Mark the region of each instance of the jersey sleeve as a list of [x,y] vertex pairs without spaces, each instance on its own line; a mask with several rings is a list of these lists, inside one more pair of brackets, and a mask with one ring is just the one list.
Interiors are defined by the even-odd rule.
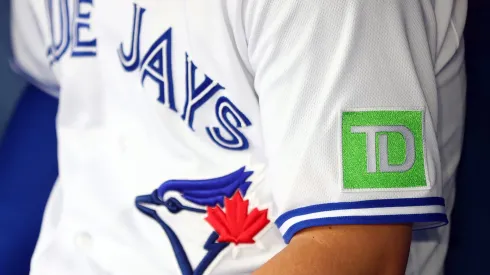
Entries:
[[45,1],[15,0],[11,2],[11,42],[12,52],[11,65],[14,71],[23,76],[26,80],[40,89],[54,96],[58,96],[59,88],[56,78],[51,68],[47,53],[48,51],[47,43],[49,38],[48,32],[49,28],[44,6]]
[[273,200],[278,212],[276,224],[287,243],[296,232],[308,227],[342,224],[366,224],[413,223],[415,229],[436,227],[447,223],[436,128],[438,118],[438,90],[433,65],[435,57],[432,38],[425,25],[434,23],[433,15],[424,12],[430,2],[397,0],[391,1],[335,1],[313,0],[306,1],[250,0],[244,6],[244,27],[248,44],[248,53],[261,112],[261,121],[267,161],[266,183],[272,186]]

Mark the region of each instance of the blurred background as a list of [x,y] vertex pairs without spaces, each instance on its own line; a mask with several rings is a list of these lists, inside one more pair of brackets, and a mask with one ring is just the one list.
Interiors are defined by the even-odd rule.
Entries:
[[19,76],[12,71],[9,64],[10,51],[9,16],[10,9],[8,0],[0,0],[0,212],[0,275],[28,275],[30,260],[40,229],[45,204],[57,175],[55,121],[57,106],[57,100],[29,85]]
[[[3,212],[0,216],[0,275],[27,275],[30,261],[41,223],[43,209],[53,183],[57,175],[56,152],[56,140],[54,123],[58,101],[24,82],[22,78],[13,73],[9,65],[10,48],[9,33],[9,0],[0,0],[0,208]],[[466,131],[462,157],[458,175],[456,203],[451,222],[452,228],[450,248],[446,262],[446,275],[469,275],[490,274],[490,268],[487,262],[490,255],[490,204],[490,181],[488,176],[490,169],[490,116],[487,111],[490,107],[490,1],[478,0],[469,0],[468,20],[465,34],[466,42],[468,82]]]
[[10,68],[8,59],[10,50],[9,31],[9,14],[10,10],[9,5],[9,0],[0,0],[1,4],[0,5],[0,84],[0,137],[1,137],[10,116],[25,84],[22,78],[15,74]]

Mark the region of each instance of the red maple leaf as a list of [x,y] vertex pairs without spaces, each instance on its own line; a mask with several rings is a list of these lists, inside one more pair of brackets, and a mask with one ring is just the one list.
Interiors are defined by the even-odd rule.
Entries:
[[250,213],[248,212],[249,200],[244,200],[241,194],[238,190],[231,199],[225,198],[225,212],[219,206],[215,207],[207,207],[207,211],[208,215],[205,219],[216,231],[219,235],[218,242],[225,242],[238,244],[242,243],[250,244],[255,243],[254,239],[255,235],[259,232],[270,222],[267,217],[267,210],[259,210],[255,207]]

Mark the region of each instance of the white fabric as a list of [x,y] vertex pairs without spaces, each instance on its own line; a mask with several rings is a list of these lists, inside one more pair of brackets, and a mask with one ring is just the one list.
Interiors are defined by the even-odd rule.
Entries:
[[22,1],[11,1],[12,19],[11,26],[12,40],[12,49],[14,57],[11,63],[13,70],[22,75],[26,76],[27,80],[49,94],[57,96],[59,91],[58,82],[55,75],[51,70],[49,64],[46,54],[50,40],[50,36],[48,33],[48,24],[45,12],[40,10],[45,9],[43,1],[36,2],[20,0]]
[[[297,230],[310,226],[344,223],[373,223],[370,216],[376,216],[380,223],[424,221],[419,226],[441,225],[441,220],[431,220],[431,214],[450,214],[454,193],[454,175],[461,149],[465,92],[463,29],[466,13],[466,0],[283,1],[275,0],[170,1],[144,0],[92,0],[62,1],[14,0],[13,5],[13,38],[14,58],[21,69],[42,87],[59,87],[60,103],[57,124],[59,143],[59,179],[47,208],[40,239],[33,258],[31,275],[182,274],[166,233],[158,223],[135,208],[135,198],[152,192],[168,180],[204,180],[228,175],[242,167],[251,173],[245,199],[249,200],[249,209],[267,210],[268,225],[254,236],[255,244],[230,244],[204,269],[203,274],[249,274],[284,247]],[[341,112],[352,109],[375,110],[424,110],[425,165],[428,188],[342,192],[341,129]],[[214,229],[205,220],[206,214],[184,210],[175,214],[162,205],[138,204],[156,212],[176,233],[185,250],[191,269],[195,270],[208,251],[203,247]],[[449,235],[448,226],[415,233],[407,274],[441,274]],[[172,196],[184,205],[205,211],[207,205],[194,202],[181,190],[171,189],[160,200],[165,201]],[[369,207],[366,201],[377,203],[393,202],[393,206]],[[396,205],[403,201],[421,201],[420,205]],[[444,198],[445,208],[436,201],[428,198]]]

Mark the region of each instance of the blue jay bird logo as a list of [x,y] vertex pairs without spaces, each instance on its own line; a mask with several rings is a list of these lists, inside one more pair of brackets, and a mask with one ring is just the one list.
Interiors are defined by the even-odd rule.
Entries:
[[[267,210],[260,210],[256,208],[249,212],[247,200],[243,200],[251,184],[248,178],[254,173],[242,167],[236,171],[221,177],[203,180],[168,180],[150,194],[137,197],[135,203],[138,210],[154,220],[161,226],[168,238],[173,250],[180,269],[183,275],[198,275],[203,274],[219,253],[231,243],[237,245],[241,243],[254,243],[253,237],[270,222],[267,218]],[[206,220],[214,229],[203,246],[207,252],[195,269],[191,264],[184,248],[176,233],[169,224],[162,219],[155,210],[149,207],[149,205],[165,207],[169,213],[176,215],[183,211],[188,211],[200,214],[207,214]],[[169,190],[181,195],[177,197],[168,196]],[[201,207],[186,205],[186,201]]]

